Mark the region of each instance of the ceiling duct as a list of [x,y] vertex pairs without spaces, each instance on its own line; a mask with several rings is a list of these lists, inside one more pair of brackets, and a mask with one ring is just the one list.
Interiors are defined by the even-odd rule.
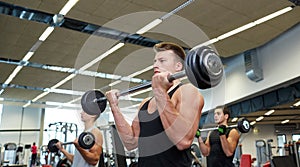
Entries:
[[293,3],[297,6],[300,6],[300,0],[288,0]]
[[300,129],[299,130],[299,125],[297,124],[278,124],[274,125],[275,132],[278,133],[294,132],[299,131]]
[[259,82],[259,81],[263,80],[263,72],[260,63],[258,59],[257,52],[258,52],[257,48],[256,48],[244,52],[243,54],[245,63],[245,70],[247,77],[251,80],[255,82]]

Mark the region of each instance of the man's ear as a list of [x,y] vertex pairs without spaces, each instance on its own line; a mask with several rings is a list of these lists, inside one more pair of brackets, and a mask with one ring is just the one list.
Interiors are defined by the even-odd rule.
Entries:
[[177,62],[175,68],[176,66],[176,71],[181,71],[183,68],[183,64],[181,62]]
[[229,119],[229,115],[227,114],[224,115],[226,119],[227,121]]

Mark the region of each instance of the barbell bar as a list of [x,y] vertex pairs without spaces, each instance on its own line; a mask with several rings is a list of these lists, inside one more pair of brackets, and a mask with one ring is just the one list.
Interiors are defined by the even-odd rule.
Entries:
[[[84,132],[80,134],[78,138],[78,142],[81,148],[88,149],[92,148],[95,143],[95,139],[94,135],[90,132]],[[48,143],[48,145],[47,146],[50,152],[58,152],[59,149],[57,148],[56,143],[60,142],[59,141],[58,139],[51,139]],[[65,142],[60,145],[63,145],[73,144],[75,142]]]
[[[237,123],[238,124],[227,126],[230,128],[236,128],[242,133],[248,133],[250,130],[250,125],[249,121],[245,118],[241,118]],[[206,132],[216,130],[219,128],[217,127],[212,127],[214,128],[210,128],[198,129],[195,136],[198,138],[199,136],[200,138],[201,132]]]
[[[177,73],[173,74],[168,77],[169,82],[187,76],[187,77],[191,84],[200,89],[206,89],[211,88],[217,85],[221,82],[223,75],[223,65],[221,59],[213,49],[207,46],[203,46],[196,49],[193,49],[188,52],[184,64],[184,70]],[[97,90],[89,90],[83,95],[81,99],[81,103],[83,110],[87,113],[91,115],[97,115],[101,113],[105,110],[107,104],[107,100],[105,96],[101,91]],[[143,84],[132,87],[126,90],[120,92],[120,96],[128,95],[128,94],[151,87],[151,81]]]

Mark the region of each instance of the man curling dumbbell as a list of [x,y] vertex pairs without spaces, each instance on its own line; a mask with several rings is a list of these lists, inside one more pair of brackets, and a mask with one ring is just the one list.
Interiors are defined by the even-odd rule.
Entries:
[[227,107],[223,106],[219,106],[215,108],[214,113],[214,118],[216,124],[217,122],[218,126],[219,127],[215,130],[209,132],[207,138],[208,139],[204,142],[199,134],[197,137],[198,137],[199,147],[203,155],[203,156],[207,156],[207,167],[234,167],[233,160],[234,155],[239,139],[240,136],[236,128],[228,127],[228,120],[230,117],[230,112]]
[[102,135],[101,131],[95,126],[95,122],[100,115],[100,113],[97,115],[90,115],[83,111],[81,113],[81,119],[84,123],[85,128],[84,131],[86,132],[90,132],[94,135],[95,139],[95,144],[89,149],[85,149],[79,146],[78,139],[75,139],[74,142],[73,142],[76,148],[75,153],[74,155],[68,152],[62,147],[62,143],[58,142],[56,145],[58,148],[66,157],[72,164],[72,167],[94,167],[98,166],[99,160],[102,153],[103,136]]

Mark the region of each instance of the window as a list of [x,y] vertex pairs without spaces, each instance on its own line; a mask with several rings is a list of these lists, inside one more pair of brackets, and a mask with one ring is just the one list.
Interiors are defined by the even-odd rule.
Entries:
[[286,141],[286,135],[284,134],[278,134],[277,137],[278,152],[278,154],[281,156],[285,155],[285,151],[284,146],[287,142]]
[[0,126],[1,124],[2,116],[3,104],[0,104]]
[[278,147],[284,147],[284,144],[286,144],[286,135],[284,134],[278,134],[277,137]]
[[76,133],[75,129],[78,129],[78,137],[81,132],[83,131],[84,127],[80,117],[80,112],[82,111],[70,110],[63,109],[49,108],[45,108],[45,113],[44,128],[48,130],[44,132],[43,143],[43,145],[47,145],[49,141],[50,140],[55,138],[63,142],[68,141],[66,142],[73,141],[76,137]]
[[300,134],[292,134],[292,141],[296,141],[300,140]]

